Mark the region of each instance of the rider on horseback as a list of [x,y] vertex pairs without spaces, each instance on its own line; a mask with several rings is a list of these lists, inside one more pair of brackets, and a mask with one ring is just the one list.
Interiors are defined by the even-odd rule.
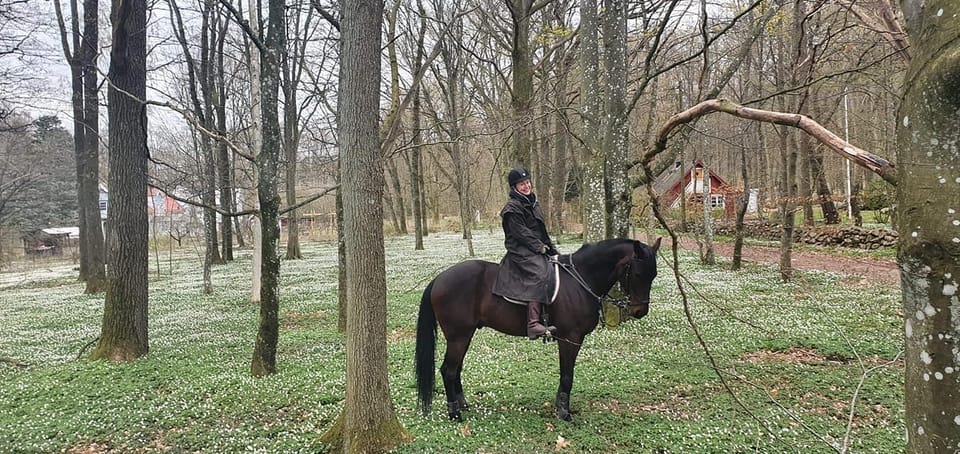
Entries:
[[540,207],[533,192],[529,172],[522,168],[515,168],[508,173],[508,181],[510,188],[509,197],[500,214],[505,237],[505,245],[507,252],[500,265],[493,293],[510,299],[527,303],[527,336],[532,340],[553,332],[556,328],[552,326],[544,326],[541,320],[542,305],[549,303],[553,285],[549,265],[549,257],[559,255],[547,232]]

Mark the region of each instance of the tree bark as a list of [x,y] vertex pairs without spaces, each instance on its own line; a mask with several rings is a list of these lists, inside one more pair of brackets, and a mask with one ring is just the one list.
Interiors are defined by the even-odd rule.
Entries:
[[83,8],[83,30],[81,34],[79,22],[79,13],[76,0],[70,0],[71,27],[68,33],[59,1],[54,2],[64,53],[71,70],[73,119],[77,180],[78,214],[80,265],[79,280],[86,282],[85,294],[104,292],[106,286],[104,238],[99,205],[99,107],[97,74],[98,34],[98,0],[85,0]]
[[380,74],[380,28],[383,18],[383,3],[379,0],[345,0],[342,4],[341,64],[339,81],[338,120],[341,160],[346,258],[347,301],[346,360],[346,394],[343,410],[335,424],[322,438],[336,452],[354,453],[367,452],[386,452],[411,439],[397,418],[390,395],[386,346],[386,327],[387,311],[382,199],[385,182],[379,131],[378,110]]
[[91,354],[91,358],[115,361],[131,361],[147,354],[149,350],[148,331],[148,225],[146,201],[148,152],[147,147],[147,117],[144,103],[146,88],[146,26],[147,6],[144,0],[114,0],[112,7],[113,36],[110,61],[108,98],[110,155],[109,166],[109,186],[111,190],[111,202],[109,218],[107,285],[101,334],[97,347]]
[[905,413],[907,433],[907,453],[939,453],[960,451],[960,330],[960,304],[957,291],[960,278],[960,217],[957,211],[957,202],[960,198],[960,170],[958,163],[960,136],[960,45],[960,24],[952,17],[960,7],[959,0],[902,1],[912,44],[913,58],[907,73],[897,122],[898,166],[901,180],[897,187],[898,214],[896,223],[899,234],[898,254],[905,321]]
[[262,257],[261,270],[261,286],[259,326],[250,370],[254,376],[263,376],[276,373],[276,355],[279,332],[279,286],[280,264],[278,246],[280,234],[279,221],[280,198],[278,193],[279,163],[282,151],[280,123],[277,111],[280,67],[279,59],[286,46],[286,32],[283,0],[268,0],[267,32],[260,57],[261,73],[261,111],[262,129],[261,140],[262,148],[257,156],[258,178],[258,197],[260,206],[262,235],[261,244]]
[[[250,96],[249,105],[251,122],[250,126],[251,148],[254,154],[259,154],[262,147],[262,122],[261,118],[262,104],[261,87],[259,81],[261,80],[260,53],[259,48],[253,43],[247,42],[248,52],[247,57],[250,76]],[[258,213],[251,218],[252,242],[251,280],[250,301],[255,304],[260,304],[262,282],[261,278],[262,264],[262,227]],[[249,24],[260,24],[259,0],[249,0],[248,10]],[[250,190],[246,199],[259,212],[259,205],[257,201],[257,195]],[[259,182],[259,176],[254,165],[253,180]]]
[[87,234],[80,241],[86,245],[87,261],[86,286],[85,293],[89,294],[103,292],[106,288],[105,251],[105,243],[99,206],[99,149],[100,145],[99,124],[98,70],[97,65],[99,12],[97,0],[84,0],[84,34],[81,45],[83,49],[82,61],[84,77],[83,89],[84,107],[83,122],[85,131],[83,135],[84,143],[82,156],[77,159],[83,162],[81,171],[78,175],[79,205]]
[[531,113],[533,94],[533,71],[532,56],[530,46],[530,16],[532,12],[533,0],[505,0],[512,19],[512,30],[511,63],[512,73],[511,102],[513,117],[513,128],[512,133],[513,141],[510,156],[510,164],[513,168],[518,166],[527,168],[531,165],[532,139]]
[[632,190],[627,174],[628,118],[626,111],[626,86],[627,82],[626,49],[627,8],[625,0],[602,0],[604,9],[602,30],[604,49],[604,100],[603,151],[605,162],[605,171],[604,180],[607,222],[605,238],[628,238],[629,231]]
[[583,242],[596,242],[604,239],[607,229],[605,207],[605,192],[603,167],[605,158],[600,145],[601,109],[599,80],[600,74],[599,67],[598,24],[596,0],[580,0],[580,12],[581,16],[580,29],[580,63],[582,74],[580,93],[583,141],[583,169],[580,182],[583,225]]

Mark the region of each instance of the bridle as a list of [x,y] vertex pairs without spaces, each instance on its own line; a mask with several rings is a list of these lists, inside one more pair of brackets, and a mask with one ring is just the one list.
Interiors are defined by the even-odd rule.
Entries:
[[570,275],[585,290],[595,299],[598,309],[602,311],[602,307],[605,302],[619,309],[626,309],[637,306],[649,304],[649,300],[640,302],[639,304],[630,304],[630,282],[633,258],[625,266],[621,276],[617,281],[625,278],[625,282],[621,284],[621,287],[626,289],[625,296],[617,298],[610,297],[609,290],[601,296],[596,293],[585,281],[576,268],[574,264],[573,257],[575,253],[573,253],[568,256],[569,265],[556,260],[556,263]]

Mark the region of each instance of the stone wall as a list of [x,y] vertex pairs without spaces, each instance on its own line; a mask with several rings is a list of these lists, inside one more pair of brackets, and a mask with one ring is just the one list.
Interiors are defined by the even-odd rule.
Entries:
[[[844,226],[840,227],[830,226],[815,227],[797,226],[794,230],[794,242],[824,246],[837,246],[864,249],[874,249],[895,247],[898,235],[896,231],[885,229],[868,229],[852,226]],[[745,237],[775,241],[779,241],[782,230],[779,224],[765,223],[749,223],[744,226]],[[734,235],[734,225],[730,223],[715,226],[714,233],[724,235]]]

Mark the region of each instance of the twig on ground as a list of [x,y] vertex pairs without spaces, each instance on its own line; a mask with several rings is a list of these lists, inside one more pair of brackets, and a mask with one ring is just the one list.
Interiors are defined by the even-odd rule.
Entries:
[[88,349],[95,343],[99,341],[100,337],[98,336],[91,341],[89,342],[80,349],[77,355],[77,360],[81,359],[82,355],[83,356],[87,349]]
[[8,357],[0,357],[0,363],[6,363],[18,368],[23,369],[29,367],[29,364],[20,361],[14,358]]

